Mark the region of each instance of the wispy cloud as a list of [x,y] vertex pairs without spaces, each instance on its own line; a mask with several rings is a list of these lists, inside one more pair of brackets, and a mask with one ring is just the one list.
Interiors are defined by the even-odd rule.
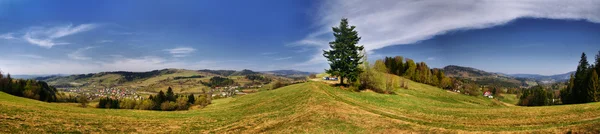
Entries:
[[82,32],[89,31],[99,26],[96,24],[83,24],[76,26],[71,25],[73,24],[67,24],[69,25],[64,25],[49,27],[32,27],[27,30],[23,36],[23,39],[31,44],[32,44],[47,48],[50,48],[56,45],[65,45],[70,43],[64,42],[56,42],[55,39],[75,34]]
[[[321,49],[328,49],[328,41],[334,40],[331,36],[331,26],[337,26],[342,17],[348,18],[351,25],[357,26],[357,30],[362,38],[358,45],[364,45],[367,51],[371,51],[389,46],[414,43],[456,30],[482,29],[505,24],[515,19],[528,17],[534,18],[586,20],[591,22],[600,23],[600,1],[586,0],[569,1],[559,0],[472,0],[450,1],[439,0],[429,1],[399,0],[384,0],[376,2],[357,0],[334,0],[323,2],[316,16],[314,24],[320,28],[316,30],[302,39],[293,43],[293,46],[299,46],[311,47]],[[322,61],[314,61],[318,59],[323,60],[320,50],[316,55],[305,63],[327,63]]]
[[428,57],[427,60],[432,61],[432,60],[436,60],[436,58],[434,57]]
[[98,43],[112,43],[114,41],[112,40],[102,40],[98,41]]
[[18,56],[30,58],[37,59],[43,59],[43,57],[38,55],[30,54],[22,54],[18,55]]
[[163,50],[166,51],[172,55],[174,57],[185,57],[189,55],[191,53],[195,51],[196,51],[196,49],[189,47],[176,47],[178,48],[167,49]]
[[79,60],[87,60],[91,59],[91,57],[85,56],[84,53],[86,51],[95,47],[85,47],[83,48],[77,49],[77,50],[71,53],[67,54],[68,57],[72,59]]
[[265,53],[261,53],[261,55],[273,55],[278,53],[276,52],[263,52]]
[[7,40],[16,39],[13,35],[13,33],[4,33],[6,34],[1,34],[0,37],[0,39],[6,39]]
[[275,60],[285,60],[293,58],[294,57],[283,57],[279,58],[275,58]]

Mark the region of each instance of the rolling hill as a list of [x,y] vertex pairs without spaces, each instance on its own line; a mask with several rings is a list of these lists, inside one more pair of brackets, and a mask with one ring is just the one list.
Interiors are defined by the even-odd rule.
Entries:
[[249,80],[244,76],[258,74],[277,80],[290,80],[287,78],[265,74],[248,70],[234,71],[236,70],[196,70],[174,69],[163,69],[146,72],[126,72],[122,71],[112,72],[107,72],[84,74],[65,76],[57,76],[39,77],[35,79],[48,82],[50,85],[61,88],[72,87],[84,89],[120,88],[129,89],[133,89],[137,91],[156,92],[160,90],[165,90],[169,87],[173,88],[174,92],[179,93],[198,93],[202,91],[201,89],[206,87],[199,81],[207,81],[211,78],[217,76],[230,78],[240,85],[250,84],[253,80]]
[[449,65],[442,69],[446,76],[457,78],[465,80],[474,81],[479,84],[482,85],[499,84],[508,87],[528,87],[538,85],[538,83],[535,79],[529,78],[516,78],[505,74],[488,72],[481,70],[469,67],[465,67],[453,65]]
[[298,78],[304,78],[310,75],[311,74],[315,74],[317,73],[306,72],[295,70],[275,70],[271,71],[263,71],[262,73],[274,75],[279,76],[285,77]]
[[575,73],[575,71],[571,71],[573,72],[563,73],[565,74],[548,75],[530,74],[507,74],[510,76],[518,78],[525,78],[534,79],[539,82],[542,83],[547,84],[559,82],[564,82],[569,80],[570,76],[570,75]]
[[292,85],[275,90],[260,92],[243,96],[216,100],[206,108],[172,112],[107,109],[81,108],[68,104],[47,103],[8,95],[0,92],[0,133],[16,133],[20,132],[41,133],[119,133],[123,132],[138,133],[491,133],[495,132],[506,133],[560,133],[575,132],[600,133],[600,103],[594,103],[571,105],[532,107],[518,107],[491,99],[462,95],[394,76],[396,80],[408,82],[408,89],[396,88],[393,95],[375,93],[370,91],[360,92],[351,92],[319,82],[310,82]]

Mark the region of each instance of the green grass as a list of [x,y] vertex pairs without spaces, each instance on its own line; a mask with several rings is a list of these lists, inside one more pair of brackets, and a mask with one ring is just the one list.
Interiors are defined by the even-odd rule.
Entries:
[[405,80],[410,85],[408,89],[396,89],[393,95],[370,92],[351,92],[319,82],[310,82],[292,85],[275,90],[265,91],[234,98],[219,99],[204,109],[194,109],[187,111],[164,112],[158,111],[124,110],[84,108],[76,107],[72,104],[64,104],[48,103],[11,96],[0,92],[0,133],[15,133],[22,132],[37,133],[41,132],[50,133],[78,132],[85,133],[95,132],[108,133],[126,132],[147,133],[269,133],[408,133],[412,132],[423,133],[467,133],[471,132],[484,133],[496,132],[553,133],[563,133],[568,131],[598,133],[600,122],[600,103],[554,106],[532,107],[505,106],[492,99],[468,96],[444,91],[438,88],[395,77],[396,80]]

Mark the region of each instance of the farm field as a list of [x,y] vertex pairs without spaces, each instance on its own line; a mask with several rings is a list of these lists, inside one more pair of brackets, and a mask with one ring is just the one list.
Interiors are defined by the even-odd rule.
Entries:
[[67,104],[47,103],[0,93],[0,133],[36,132],[58,133],[69,132],[82,133],[99,132],[106,133],[125,132],[148,133],[172,133],[187,132],[210,133],[397,133],[413,132],[422,133],[487,133],[491,132],[510,133],[533,133],[600,132],[600,103],[594,103],[571,105],[532,107],[512,106],[492,99],[469,96],[447,92],[438,88],[410,81],[399,77],[395,79],[407,81],[409,89],[396,88],[394,95],[379,94],[372,92],[352,92],[320,82],[310,82],[292,85],[269,91],[264,91],[239,97],[216,100],[206,108],[194,108],[188,111],[177,111],[173,112],[82,108]]

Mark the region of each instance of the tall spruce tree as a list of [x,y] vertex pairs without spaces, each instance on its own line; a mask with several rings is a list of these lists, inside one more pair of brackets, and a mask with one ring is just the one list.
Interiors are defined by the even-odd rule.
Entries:
[[166,99],[169,101],[176,101],[176,98],[174,93],[171,87],[168,87],[168,89],[166,93]]
[[591,74],[588,82],[587,95],[586,93],[588,100],[586,101],[591,102],[595,102],[599,101],[597,94],[600,89],[600,87],[598,79],[598,75],[596,71],[597,70],[592,70],[592,74]]
[[599,74],[600,72],[600,52],[599,50],[597,55],[596,53],[595,60],[595,69]]
[[583,103],[587,102],[588,99],[586,93],[587,95],[588,79],[588,74],[589,64],[587,60],[587,57],[585,53],[582,53],[582,55],[578,66],[575,74],[574,87],[573,87],[571,96],[574,102],[577,103]]
[[396,61],[396,65],[397,63],[396,68],[397,66],[396,70],[396,74],[400,76],[402,76],[403,75],[405,70],[404,59],[402,56],[397,56],[394,58]]
[[362,71],[358,66],[362,63],[361,61],[362,55],[358,54],[365,48],[363,46],[357,45],[360,39],[357,31],[355,31],[356,26],[349,26],[347,18],[342,18],[339,27],[332,27],[333,33],[335,40],[329,43],[331,50],[327,51],[324,50],[323,56],[327,58],[330,63],[330,69],[326,70],[326,72],[332,75],[340,77],[340,84],[344,85],[344,80],[346,77],[349,81],[354,82]]
[[570,78],[568,82],[567,87],[560,92],[561,100],[563,104],[572,104],[573,102],[573,98],[572,91],[574,87],[575,80],[574,79],[574,75],[572,74],[570,74]]

